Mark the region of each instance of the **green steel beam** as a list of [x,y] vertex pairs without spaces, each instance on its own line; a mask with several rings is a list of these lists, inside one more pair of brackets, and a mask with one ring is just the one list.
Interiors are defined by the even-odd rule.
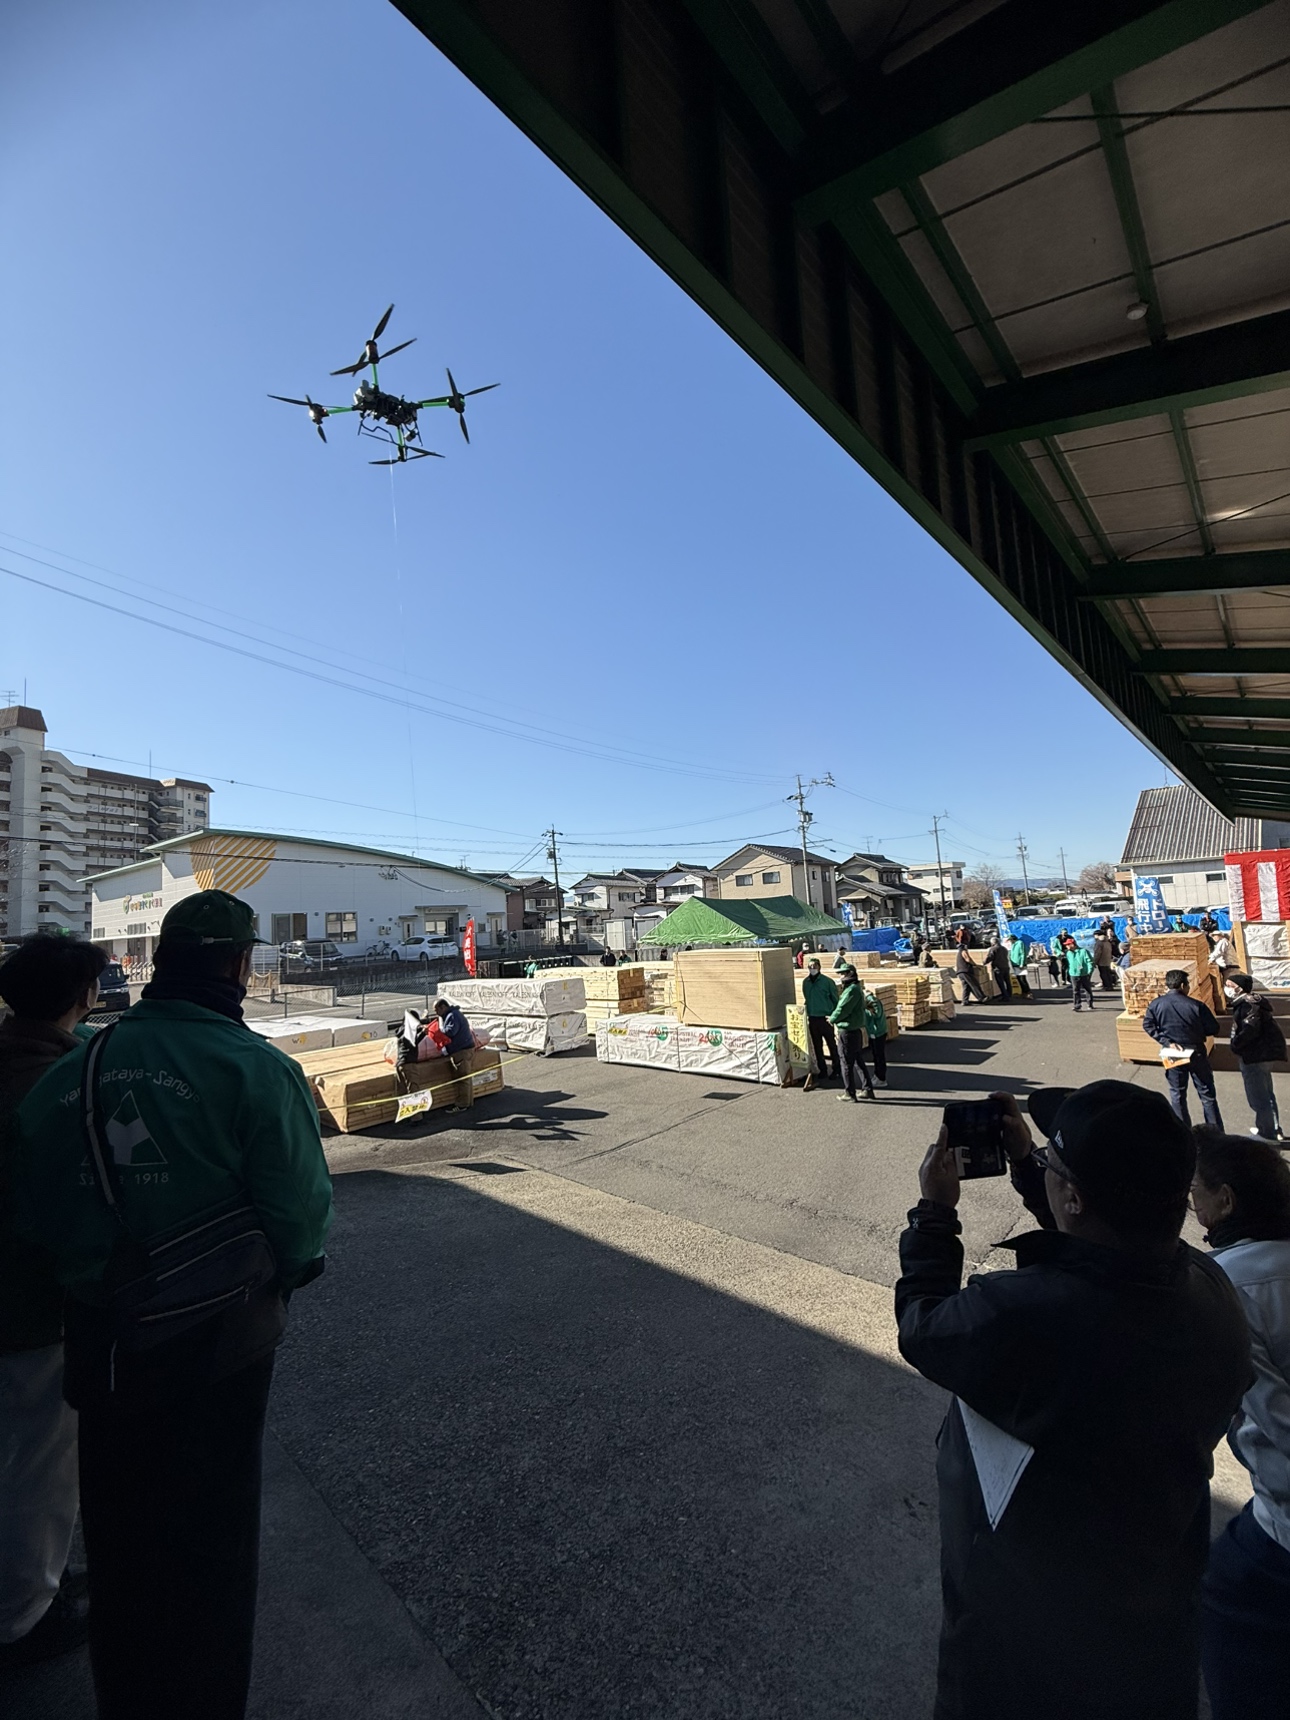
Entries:
[[797,155],[806,143],[814,117],[807,98],[784,59],[778,44],[758,12],[747,0],[682,0],[683,5],[718,55],[725,69],[742,89],[787,155]]
[[1082,600],[1096,602],[1167,595],[1220,594],[1237,590],[1290,585],[1290,550],[1221,553],[1138,562],[1111,561],[1091,568],[1089,589]]
[[1290,674],[1290,648],[1266,647],[1248,647],[1235,650],[1195,648],[1179,648],[1143,651],[1135,668],[1135,673],[1153,675],[1207,675],[1240,676],[1262,674]]
[[1290,721],[1290,699],[1245,698],[1191,696],[1170,698],[1167,707],[1169,715],[1185,721],[1203,722],[1211,718],[1234,718],[1284,720]]
[[1187,737],[1190,744],[1225,754],[1252,751],[1268,751],[1275,752],[1290,748],[1290,731],[1190,730]]
[[1268,392],[1290,384],[1290,311],[1280,311],[1171,340],[1158,347],[1145,347],[991,388],[970,425],[969,448],[984,448],[1030,440],[1107,423],[1124,421],[1207,403]]
[[1010,382],[1020,382],[1022,373],[1010,349],[998,330],[994,318],[933,203],[916,179],[901,184],[900,191],[918,225],[1003,376]]
[[841,211],[929,171],[1201,37],[1266,4],[1267,0],[1087,0],[1078,5],[1054,5],[1051,0],[1007,0],[989,13],[890,73],[869,66],[854,99],[824,122],[820,141],[803,162],[798,210],[808,222],[831,220]]
[[1113,86],[1108,83],[1090,92],[1098,135],[1111,183],[1136,289],[1146,307],[1145,328],[1153,345],[1165,341],[1165,327],[1154,279],[1153,269]]

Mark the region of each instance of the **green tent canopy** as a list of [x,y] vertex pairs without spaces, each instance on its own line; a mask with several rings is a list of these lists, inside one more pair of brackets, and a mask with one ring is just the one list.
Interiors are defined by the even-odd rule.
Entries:
[[850,930],[845,924],[791,896],[739,901],[693,897],[681,904],[652,931],[640,938],[641,943],[673,947],[686,944],[705,945],[733,945],[841,934]]

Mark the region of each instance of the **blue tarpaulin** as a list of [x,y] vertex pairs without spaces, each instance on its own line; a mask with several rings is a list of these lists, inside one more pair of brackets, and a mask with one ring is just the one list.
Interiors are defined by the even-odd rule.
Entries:
[[[1050,946],[1053,938],[1060,932],[1069,932],[1081,943],[1094,932],[1105,916],[1094,916],[1080,918],[1046,919],[1029,918],[1009,921],[1009,930],[1015,935],[1019,935],[1029,943],[1040,942]],[[1222,931],[1231,930],[1230,912],[1224,908],[1215,912],[1214,917]],[[1122,939],[1126,925],[1132,916],[1112,916],[1117,936]],[[1186,924],[1194,928],[1198,927],[1202,914],[1182,915]],[[1170,927],[1175,916],[1170,915]]]

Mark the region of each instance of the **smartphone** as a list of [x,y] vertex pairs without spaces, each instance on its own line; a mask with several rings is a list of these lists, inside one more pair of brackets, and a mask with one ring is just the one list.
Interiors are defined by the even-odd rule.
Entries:
[[1005,1175],[1009,1169],[1003,1138],[1004,1107],[998,1099],[987,1099],[982,1101],[949,1103],[944,1108],[944,1120],[950,1144],[954,1149],[960,1178],[967,1179]]

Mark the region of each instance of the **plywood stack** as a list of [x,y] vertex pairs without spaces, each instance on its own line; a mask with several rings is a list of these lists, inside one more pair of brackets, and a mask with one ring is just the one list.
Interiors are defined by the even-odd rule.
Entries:
[[1125,971],[1126,1002],[1128,995],[1128,976],[1137,966],[1164,961],[1168,967],[1187,969],[1190,993],[1204,1003],[1216,1014],[1226,1009],[1219,970],[1211,963],[1209,940],[1202,931],[1138,934],[1131,941],[1131,966]]
[[936,968],[918,970],[928,979],[930,1016],[933,1023],[943,1023],[955,1019],[956,1002],[950,969]]
[[678,1020],[683,1024],[750,1030],[783,1030],[787,1007],[795,1001],[794,965],[788,948],[775,946],[745,949],[715,949],[678,952],[674,959],[675,990]]
[[[845,953],[850,964],[856,968],[858,972],[879,968],[885,965],[880,951],[854,951]],[[827,971],[831,971],[833,961],[837,958],[829,956],[827,952],[820,957]]]
[[633,965],[643,975],[647,1010],[654,1013],[675,1014],[675,991],[673,962],[646,962]]
[[648,991],[644,970],[638,966],[623,966],[615,968],[595,967],[579,971],[585,994],[585,1013],[588,1024],[593,1028],[596,1021],[627,1014],[646,1012],[649,1006]]
[[275,1017],[247,1021],[246,1025],[255,1033],[289,1054],[350,1045],[385,1041],[389,1030],[383,1021],[304,1015],[296,1017]]
[[[385,1043],[368,1043],[297,1053],[296,1058],[307,1078],[324,1125],[345,1134],[395,1122],[402,1100],[423,1093],[428,1095],[424,1109],[437,1110],[461,1101],[460,1084],[442,1057],[406,1066],[401,1073],[385,1060]],[[469,1059],[471,1088],[475,1099],[500,1090],[504,1084],[499,1050],[489,1047],[462,1054]]]

